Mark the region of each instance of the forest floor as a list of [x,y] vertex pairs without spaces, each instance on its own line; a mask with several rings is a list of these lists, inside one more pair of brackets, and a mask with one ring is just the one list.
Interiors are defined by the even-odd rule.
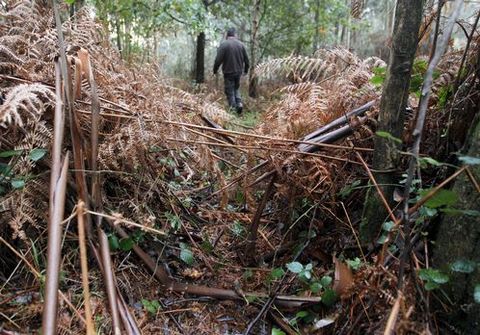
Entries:
[[[258,66],[258,76],[269,77],[260,83],[260,99],[246,99],[247,112],[239,117],[225,113],[223,92],[213,81],[193,90],[160,75],[156,64],[138,66],[126,63],[97,30],[102,29],[86,14],[63,23],[67,56],[58,53],[60,43],[50,9],[20,5],[4,15],[9,20],[0,27],[0,89],[5,98],[0,107],[0,126],[4,126],[0,144],[0,239],[0,334],[23,334],[39,332],[46,297],[47,237],[52,229],[48,213],[55,206],[50,198],[50,175],[61,162],[60,157],[70,157],[66,180],[65,219],[57,224],[62,227],[60,289],[65,295],[59,302],[58,334],[85,333],[85,305],[91,306],[96,333],[111,334],[113,326],[106,288],[110,267],[116,293],[125,300],[118,303],[126,330],[129,313],[141,334],[246,334],[337,334],[371,334],[383,332],[390,314],[398,313],[397,334],[428,333],[441,324],[430,311],[428,300],[436,294],[425,291],[417,270],[428,265],[431,245],[422,237],[414,251],[412,264],[408,264],[403,297],[396,298],[401,241],[399,230],[387,221],[374,241],[359,243],[359,227],[366,190],[373,188],[370,171],[382,80],[378,70],[386,67],[384,61],[374,57],[364,60],[344,49],[321,50],[315,57],[291,57]],[[437,80],[429,114],[432,121],[426,125],[424,154],[433,157],[441,139],[441,123],[449,117],[440,110],[441,89],[450,72],[456,72],[461,51],[447,55],[439,68],[445,76]],[[367,113],[345,120],[349,133],[330,144],[318,143],[314,150],[303,150],[306,135],[364,105]],[[92,223],[100,221],[95,232],[87,232],[89,301],[84,300],[78,221],[83,218]],[[425,168],[424,182],[433,187],[452,173],[449,166]],[[54,114],[59,105],[69,120],[62,128]],[[409,103],[415,108],[419,98],[412,92]],[[58,66],[58,58],[68,64],[69,71]],[[110,257],[95,255],[106,247]],[[62,142],[57,137],[59,128],[65,129]],[[108,238],[108,248],[100,242],[104,233]],[[419,73],[425,70],[424,60],[418,62]],[[61,147],[56,161],[54,151]],[[85,211],[79,200],[87,203]]]

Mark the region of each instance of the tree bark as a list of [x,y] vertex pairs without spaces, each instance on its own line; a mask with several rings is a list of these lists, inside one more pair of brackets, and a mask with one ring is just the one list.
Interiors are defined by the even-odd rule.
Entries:
[[196,62],[195,79],[197,84],[203,83],[205,78],[205,42],[206,44],[205,32],[201,32],[197,35],[196,48]]
[[118,50],[121,56],[123,54],[122,51],[121,32],[120,22],[118,16],[115,19],[116,38],[116,42]]
[[[418,41],[419,29],[422,17],[423,1],[413,0],[397,1],[394,32],[387,73],[387,77],[385,81],[381,99],[378,130],[386,132],[397,138],[401,138],[404,126],[404,112],[407,104],[412,66]],[[399,161],[398,144],[390,139],[376,136],[374,143],[375,149],[373,157],[373,166],[376,171],[375,177],[387,201],[393,204],[393,186],[396,182],[396,172]],[[370,188],[365,202],[360,229],[361,240],[365,245],[374,242],[380,230],[382,224],[388,216],[379,196],[374,188]]]
[[314,21],[315,19],[315,31],[313,45],[313,53],[314,53],[318,50],[320,42],[320,31],[319,33],[320,25],[319,21],[320,9],[320,0],[317,0],[316,3]]
[[[474,302],[473,294],[476,285],[480,285],[480,250],[479,246],[480,238],[480,216],[473,216],[463,215],[459,216],[446,216],[440,224],[435,245],[433,261],[434,266],[439,268],[448,273],[450,265],[456,261],[471,261],[477,264],[476,269],[471,274],[455,272],[451,273],[449,283],[444,288],[449,297],[454,301],[455,305],[446,316],[450,324],[461,329],[461,333],[468,334],[477,333],[480,328],[480,304]],[[456,208],[480,211],[480,195],[468,176],[464,174],[455,183],[453,190],[458,196],[460,200],[455,206]],[[479,111],[480,99],[480,94],[476,93],[466,104],[476,104],[476,115],[469,120],[474,120],[467,136],[467,140],[463,151],[467,156],[480,157],[480,115]],[[480,174],[480,165],[475,165],[470,167],[473,175],[478,178]],[[477,81],[474,91],[478,92],[480,85]],[[480,54],[476,65],[480,67]]]
[[252,23],[252,31],[250,43],[250,62],[251,66],[249,74],[249,97],[255,98],[258,96],[257,87],[258,80],[255,74],[255,67],[257,62],[256,55],[258,44],[257,36],[259,27],[260,7],[261,0],[255,0],[254,3]]

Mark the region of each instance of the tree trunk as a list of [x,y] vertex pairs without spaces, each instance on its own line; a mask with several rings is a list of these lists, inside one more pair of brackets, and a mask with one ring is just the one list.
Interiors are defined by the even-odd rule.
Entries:
[[320,26],[319,22],[320,8],[320,0],[317,0],[316,2],[315,13],[315,18],[314,16],[315,24],[315,31],[313,45],[313,53],[314,53],[318,50],[320,42],[320,31],[319,33]]
[[[446,317],[451,325],[460,328],[460,333],[469,334],[476,334],[480,328],[480,304],[474,302],[474,294],[475,286],[480,285],[480,216],[473,216],[462,215],[458,216],[446,216],[440,224],[435,246],[433,261],[434,266],[448,273],[450,265],[456,261],[470,261],[477,265],[475,270],[471,274],[466,273],[454,272],[450,274],[450,282],[443,287],[450,298],[455,304]],[[455,183],[453,190],[458,196],[460,200],[455,206],[456,208],[480,211],[480,194],[467,176],[463,173]],[[471,128],[467,135],[467,140],[463,151],[467,156],[480,157],[480,115],[479,111],[480,99],[480,94],[478,93],[469,98],[466,104],[476,104],[476,115],[469,120],[473,120]],[[480,174],[480,165],[475,165],[470,168],[477,181]],[[477,89],[473,88],[472,92],[479,92],[480,84],[476,83]],[[477,63],[477,74],[480,68],[480,54]],[[465,115],[461,115],[462,120]]]
[[121,31],[120,22],[118,17],[117,16],[115,20],[116,38],[116,42],[118,50],[120,54],[121,56],[122,54],[122,48],[121,35]]
[[258,44],[257,36],[259,27],[260,5],[261,0],[254,0],[253,16],[252,21],[252,31],[250,43],[250,64],[251,66],[249,74],[249,97],[255,98],[258,96],[257,87],[258,80],[255,74],[255,67],[257,62],[256,55]]
[[206,44],[205,32],[200,32],[197,36],[196,44],[196,48],[195,77],[196,83],[199,84],[204,82],[205,72],[205,42]]
[[[385,81],[381,99],[378,130],[389,133],[396,138],[401,138],[404,126],[404,113],[408,99],[411,71],[417,45],[419,29],[422,17],[423,1],[413,0],[397,1],[395,25],[387,73],[387,77]],[[393,203],[393,193],[394,189],[392,185],[396,183],[395,173],[399,163],[398,150],[398,144],[390,139],[376,136],[374,143],[375,149],[373,157],[373,166],[376,171],[375,177],[389,203]],[[367,195],[362,216],[362,223],[360,229],[361,238],[363,243],[368,244],[375,241],[382,224],[387,217],[387,213],[374,187],[370,187]]]

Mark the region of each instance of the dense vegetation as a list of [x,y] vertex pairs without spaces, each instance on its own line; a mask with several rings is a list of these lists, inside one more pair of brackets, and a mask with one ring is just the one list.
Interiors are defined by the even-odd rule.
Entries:
[[[479,7],[475,2],[452,1],[272,0],[153,0],[83,1],[9,0],[0,3],[0,334],[36,333],[51,334],[353,334],[393,333],[472,334],[479,332],[480,292],[480,62]],[[241,81],[246,110],[240,117],[227,111],[221,76],[211,77],[213,58],[227,28],[234,25],[247,48],[253,68]]]

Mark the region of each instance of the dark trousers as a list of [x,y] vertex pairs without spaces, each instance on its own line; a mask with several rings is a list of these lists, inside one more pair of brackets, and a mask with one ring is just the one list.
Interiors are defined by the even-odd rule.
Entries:
[[229,106],[230,107],[235,109],[242,106],[242,102],[239,89],[240,83],[241,74],[235,75],[237,74],[225,74],[224,77],[224,82],[225,94],[226,94]]

